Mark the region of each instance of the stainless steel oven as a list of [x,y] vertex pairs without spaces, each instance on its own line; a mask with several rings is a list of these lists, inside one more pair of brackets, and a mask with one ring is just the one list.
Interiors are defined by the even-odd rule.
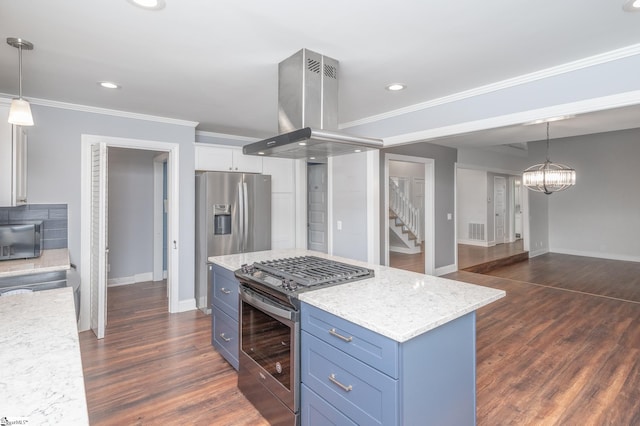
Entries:
[[313,256],[296,257],[259,262],[245,266],[234,272],[240,283],[240,341],[238,387],[247,398],[272,425],[300,425],[300,342],[300,303],[297,295],[303,292],[372,277],[374,272],[367,268],[342,263]]
[[238,378],[238,387],[243,393],[272,425],[299,425],[300,400],[299,395],[299,311],[292,307],[285,306],[245,286],[241,286],[240,311],[240,368]]

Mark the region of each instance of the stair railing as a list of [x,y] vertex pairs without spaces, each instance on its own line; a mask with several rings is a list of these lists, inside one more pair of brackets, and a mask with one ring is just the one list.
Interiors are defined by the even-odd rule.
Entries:
[[419,245],[422,241],[421,222],[421,216],[419,208],[414,207],[410,201],[395,182],[391,179],[389,179],[389,185],[390,191],[389,193],[390,209],[402,223],[416,238],[416,241]]

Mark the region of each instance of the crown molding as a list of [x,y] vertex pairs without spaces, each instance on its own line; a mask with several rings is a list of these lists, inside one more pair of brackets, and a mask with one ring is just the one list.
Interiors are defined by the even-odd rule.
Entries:
[[230,134],[221,133],[206,131],[196,130],[196,136],[202,136],[209,137],[226,139],[235,140],[246,142],[253,142],[260,141],[261,139]]
[[635,44],[629,46],[567,63],[557,66],[493,83],[439,98],[390,111],[380,114],[353,121],[340,124],[339,128],[344,129],[371,123],[438,106],[509,88],[574,71],[640,54],[640,44]]
[[[55,108],[113,116],[118,117],[157,122],[168,124],[177,125],[195,128],[199,123],[197,122],[171,118],[131,112],[104,108],[90,106],[49,100],[29,97],[28,100],[31,104]],[[10,104],[12,96],[8,94],[0,93],[0,104]],[[8,99],[1,99],[5,97]]]

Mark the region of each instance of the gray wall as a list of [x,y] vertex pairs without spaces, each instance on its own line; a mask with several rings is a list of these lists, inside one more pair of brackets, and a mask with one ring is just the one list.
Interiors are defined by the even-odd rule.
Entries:
[[159,152],[119,148],[109,148],[108,153],[109,196],[108,213],[109,222],[108,227],[109,262],[110,266],[108,277],[112,279],[132,277],[138,274],[152,273],[153,269],[153,225],[154,174],[153,159]]
[[[454,213],[455,203],[455,165],[457,158],[457,150],[427,143],[413,144],[388,148],[380,151],[380,200],[384,200],[384,190],[386,183],[384,179],[384,155],[388,153],[434,159],[435,173],[435,221],[435,268],[445,267],[454,264],[456,247],[455,236],[455,220],[447,220],[447,213]],[[384,236],[384,221],[381,220],[380,234]],[[384,247],[380,247],[381,259],[385,258]],[[385,206],[381,205],[381,219],[386,213],[382,210]]]
[[180,193],[179,240],[180,247],[179,262],[180,275],[179,286],[179,301],[186,301],[194,299],[194,270],[193,265],[194,245],[194,148],[195,130],[191,126],[106,115],[38,105],[31,105],[36,125],[28,129],[28,195],[31,203],[64,203],[68,204],[69,226],[69,249],[72,262],[80,267],[81,173],[81,134],[87,134],[178,143],[180,147],[179,160],[180,171],[179,180],[181,189]]
[[[577,184],[573,188],[548,196],[549,210],[549,241],[550,251],[597,257],[636,261],[640,263],[640,227],[637,222],[640,217],[640,199],[638,187],[640,183],[640,128],[622,131],[552,140],[550,146],[551,161],[567,164],[575,169],[577,174]],[[540,142],[532,145],[542,146],[545,142]]]

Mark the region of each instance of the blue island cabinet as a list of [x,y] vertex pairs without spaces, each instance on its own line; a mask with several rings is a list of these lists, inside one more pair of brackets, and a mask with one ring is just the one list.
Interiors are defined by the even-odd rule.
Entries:
[[406,341],[398,342],[303,302],[301,312],[301,410],[302,426],[327,425],[475,425],[475,312],[469,313]]
[[212,326],[212,345],[237,371],[239,368],[239,284],[232,271],[217,265],[209,264],[209,274],[211,294]]

